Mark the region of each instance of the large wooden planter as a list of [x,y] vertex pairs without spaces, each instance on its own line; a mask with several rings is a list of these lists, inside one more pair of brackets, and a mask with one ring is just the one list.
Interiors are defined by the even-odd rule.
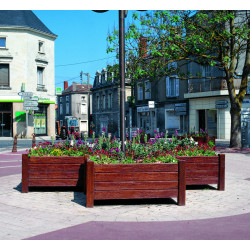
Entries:
[[29,187],[84,187],[85,180],[84,177],[84,165],[87,157],[69,157],[65,156],[55,157],[31,157],[29,158],[27,154],[22,154],[22,192],[25,193],[29,191]]
[[91,161],[87,160],[86,169],[86,207],[94,207],[94,200],[126,199],[160,198],[164,198],[177,197],[178,205],[185,205],[185,191],[186,187],[185,180],[185,167],[182,161],[178,163],[158,164],[155,163],[151,164],[97,164]]
[[193,156],[195,157],[182,156],[177,158],[185,162],[184,163],[186,170],[186,185],[194,185],[213,184],[217,184],[218,189],[221,190],[225,190],[225,156],[224,154],[220,154],[217,156]]

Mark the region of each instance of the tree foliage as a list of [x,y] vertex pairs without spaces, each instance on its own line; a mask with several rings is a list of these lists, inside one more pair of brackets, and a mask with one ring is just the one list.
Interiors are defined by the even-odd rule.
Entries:
[[[134,80],[145,78],[154,79],[164,76],[177,75],[180,79],[201,78],[201,74],[193,75],[189,72],[183,73],[180,67],[175,68],[170,66],[174,62],[181,62],[182,65],[186,63],[193,62],[203,65],[209,65],[217,67],[224,72],[224,78],[227,83],[231,105],[231,115],[238,116],[236,127],[232,128],[231,139],[233,134],[239,134],[241,105],[246,93],[247,86],[250,68],[250,11],[230,11],[226,10],[206,11],[190,11],[159,10],[140,15],[134,12],[132,23],[128,25],[125,37],[126,41],[126,56],[127,66],[126,70],[127,76]],[[108,38],[109,45],[106,52],[118,52],[118,31],[114,31]],[[234,84],[234,78],[241,78],[241,85],[237,95]],[[140,42],[140,37],[145,37],[147,41],[147,47]],[[231,140],[231,146],[239,146],[239,135],[233,145]]]

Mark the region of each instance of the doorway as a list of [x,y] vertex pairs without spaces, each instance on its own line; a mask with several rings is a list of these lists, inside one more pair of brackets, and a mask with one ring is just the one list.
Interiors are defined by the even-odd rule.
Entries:
[[204,132],[206,129],[206,114],[205,110],[201,110],[197,111],[199,112],[199,131],[202,129]]
[[11,121],[11,112],[0,112],[0,137],[12,137],[11,124],[12,124]]

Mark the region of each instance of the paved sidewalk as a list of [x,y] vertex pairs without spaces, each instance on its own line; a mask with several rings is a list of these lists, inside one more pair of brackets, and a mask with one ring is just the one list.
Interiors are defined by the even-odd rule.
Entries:
[[0,154],[0,240],[31,239],[228,239],[250,239],[250,198],[249,194],[250,186],[250,153],[226,153],[226,191],[217,191],[214,185],[205,186],[200,189],[188,189],[186,193],[186,206],[177,206],[175,199],[137,201],[133,201],[128,204],[113,202],[99,202],[92,208],[85,208],[85,197],[84,193],[70,191],[44,192],[34,191],[27,193],[21,193],[21,152]]

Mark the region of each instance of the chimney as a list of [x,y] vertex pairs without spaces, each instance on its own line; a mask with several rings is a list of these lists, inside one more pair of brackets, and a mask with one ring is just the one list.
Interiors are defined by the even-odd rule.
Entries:
[[139,38],[139,56],[145,58],[147,55],[147,38],[142,36]]
[[68,88],[68,81],[64,81],[64,90]]

